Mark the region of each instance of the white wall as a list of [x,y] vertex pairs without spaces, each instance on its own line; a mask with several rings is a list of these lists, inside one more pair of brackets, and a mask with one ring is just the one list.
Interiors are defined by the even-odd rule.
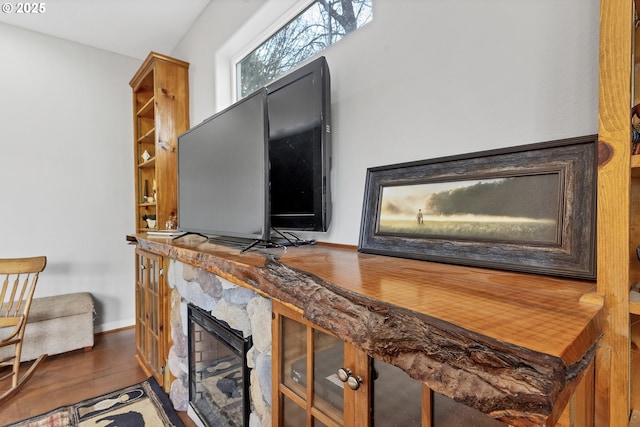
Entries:
[[100,331],[134,324],[134,248],[125,244],[125,235],[134,230],[131,90],[127,84],[142,61],[0,24],[0,55],[2,62],[0,73],[0,230],[0,257],[47,255],[48,264],[39,281],[36,297],[90,290],[96,301],[95,330]]
[[[320,240],[356,245],[358,241],[366,168],[375,166],[596,133],[597,121],[599,0],[483,0],[374,0],[374,20],[323,52],[330,66],[332,82],[333,162],[333,223],[328,233],[311,235]],[[230,52],[257,36],[273,21],[272,12],[299,2],[284,0],[231,2],[226,0],[214,0],[174,51],[174,55],[191,63],[191,123],[195,124],[229,104],[231,89],[227,73]],[[250,25],[241,26],[249,19]]]

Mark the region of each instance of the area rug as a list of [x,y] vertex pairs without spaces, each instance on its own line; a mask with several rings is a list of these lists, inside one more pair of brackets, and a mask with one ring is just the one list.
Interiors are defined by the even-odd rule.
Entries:
[[168,397],[160,387],[154,378],[151,377],[145,381],[98,397],[93,398],[68,406],[64,406],[44,414],[6,426],[7,427],[83,427],[87,426],[106,427],[159,427],[163,426],[176,427],[184,427],[182,423],[174,410]]

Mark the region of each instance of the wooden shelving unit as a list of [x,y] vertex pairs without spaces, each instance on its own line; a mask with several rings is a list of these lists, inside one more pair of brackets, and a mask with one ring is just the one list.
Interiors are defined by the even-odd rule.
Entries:
[[[152,51],[129,83],[133,91],[133,113],[134,133],[133,137],[136,233],[164,228],[169,217],[177,215],[177,156],[178,136],[189,128],[188,95],[188,63]],[[169,372],[166,368],[169,348],[171,342],[168,318],[170,300],[164,278],[164,258],[137,248],[136,254],[136,358],[147,374],[155,377],[162,386],[169,387]]]
[[133,92],[134,154],[136,232],[142,232],[151,229],[163,229],[170,216],[178,214],[177,207],[177,137],[189,128],[188,95],[188,63],[152,51],[130,82]]

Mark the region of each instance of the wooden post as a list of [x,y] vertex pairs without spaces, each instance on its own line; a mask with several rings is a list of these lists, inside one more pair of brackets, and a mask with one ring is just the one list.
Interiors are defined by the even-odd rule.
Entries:
[[628,426],[630,412],[629,403],[629,299],[630,237],[630,199],[631,177],[630,171],[631,139],[630,118],[631,100],[633,4],[631,0],[601,0],[600,35],[599,117],[598,230],[598,269],[597,282],[598,292],[604,294],[606,319],[605,332],[596,355],[596,373],[595,426]]

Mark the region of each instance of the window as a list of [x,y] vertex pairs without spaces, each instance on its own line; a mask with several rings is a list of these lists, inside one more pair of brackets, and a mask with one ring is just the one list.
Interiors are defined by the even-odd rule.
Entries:
[[309,6],[244,58],[236,65],[237,89],[238,99],[242,98],[287,72],[306,59],[321,51],[372,20],[372,0],[314,0]]

